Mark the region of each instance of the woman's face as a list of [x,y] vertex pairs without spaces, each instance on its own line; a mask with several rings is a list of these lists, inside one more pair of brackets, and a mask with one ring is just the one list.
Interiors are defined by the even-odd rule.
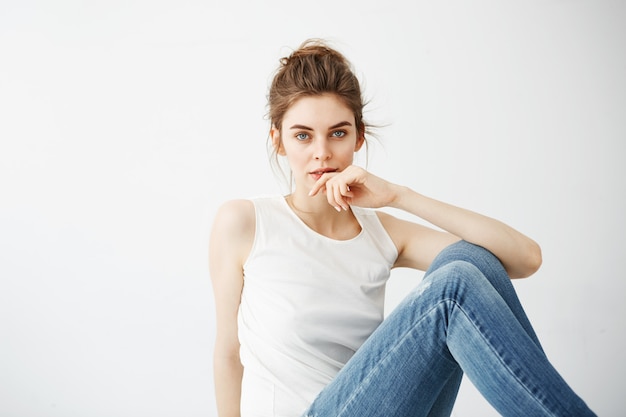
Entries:
[[364,142],[364,138],[359,136],[353,112],[336,96],[332,94],[323,95],[304,97],[293,103],[284,116],[280,133],[277,128],[271,131],[273,143],[280,155],[286,155],[296,184],[296,189],[302,189],[307,192],[320,177],[325,172],[341,171],[353,163],[354,152],[358,151]]

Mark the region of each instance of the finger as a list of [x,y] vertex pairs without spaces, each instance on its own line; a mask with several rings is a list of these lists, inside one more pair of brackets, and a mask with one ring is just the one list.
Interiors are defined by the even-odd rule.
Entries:
[[327,182],[331,177],[330,177],[326,175],[322,175],[322,177],[318,179],[314,185],[313,186],[309,193],[309,196],[314,196],[319,193],[322,188],[324,188]]
[[326,189],[325,191],[328,204],[334,207],[337,211],[341,211],[341,207],[337,201],[336,200],[336,194],[335,190],[337,188],[331,182],[327,182],[326,185]]
[[335,184],[333,188],[333,195],[336,205],[340,207],[344,210],[348,210],[348,206],[343,197],[342,192],[342,188],[346,189],[345,188],[345,184]]
[[347,184],[343,184],[340,186],[341,194],[342,198],[341,199],[343,203],[342,205],[345,210],[348,210],[353,196],[354,195],[349,185]]

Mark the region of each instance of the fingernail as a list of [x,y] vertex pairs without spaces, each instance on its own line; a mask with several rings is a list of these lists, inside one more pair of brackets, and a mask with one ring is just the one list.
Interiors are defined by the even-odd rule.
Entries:
[[339,212],[341,212],[341,207],[337,206],[333,207]]

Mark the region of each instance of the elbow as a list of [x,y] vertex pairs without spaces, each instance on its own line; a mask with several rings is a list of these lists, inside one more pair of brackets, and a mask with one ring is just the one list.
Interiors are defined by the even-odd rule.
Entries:
[[528,277],[538,271],[542,264],[542,254],[540,246],[537,243],[533,242],[533,248],[529,257],[529,262],[528,260],[530,274],[529,272]]
[[525,278],[529,277],[539,270],[542,264],[542,254],[540,246],[535,242],[531,241],[526,249],[523,263],[520,267],[519,271],[511,278]]

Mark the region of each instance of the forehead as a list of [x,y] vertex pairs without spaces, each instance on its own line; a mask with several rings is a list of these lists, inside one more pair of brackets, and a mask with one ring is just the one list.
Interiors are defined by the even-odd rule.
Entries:
[[322,94],[324,95],[308,96],[300,98],[291,105],[285,114],[283,121],[283,126],[288,126],[293,123],[302,124],[313,127],[316,125],[333,125],[341,121],[348,121],[354,124],[354,116],[350,108],[339,98],[333,94]]

